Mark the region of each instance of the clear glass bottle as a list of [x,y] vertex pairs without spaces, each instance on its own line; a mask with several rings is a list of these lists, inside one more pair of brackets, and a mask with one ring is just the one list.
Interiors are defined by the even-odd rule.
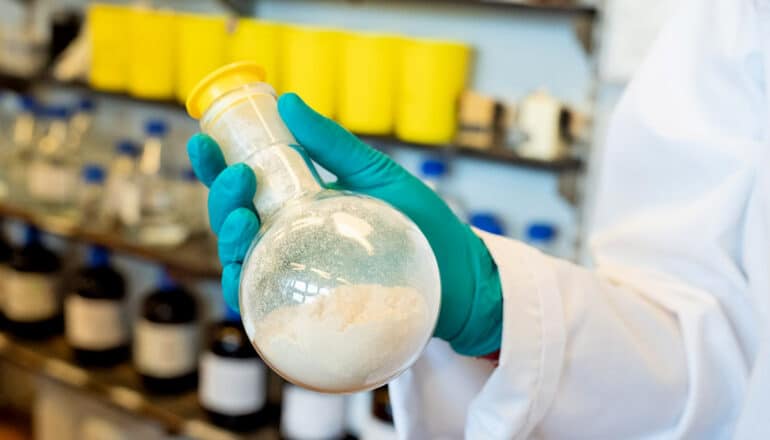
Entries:
[[90,163],[83,166],[82,171],[81,181],[77,195],[77,214],[82,224],[92,229],[105,229],[108,225],[107,220],[104,216],[104,212],[103,205],[106,174],[103,167],[97,164]]
[[11,259],[9,275],[5,282],[5,295],[3,306],[6,319],[6,326],[10,332],[19,337],[34,339],[47,337],[60,333],[63,327],[61,300],[58,284],[58,273],[62,264],[59,257],[42,244],[38,228],[28,225],[25,231],[25,244],[14,251]]
[[428,241],[413,222],[385,202],[358,194],[323,189],[317,179],[317,175],[278,114],[274,90],[265,83],[262,69],[253,63],[243,62],[223,67],[201,81],[191,94],[187,104],[188,112],[200,121],[202,130],[218,142],[228,163],[245,162],[254,170],[259,183],[254,202],[263,224],[244,261],[240,283],[240,309],[246,332],[266,363],[287,380],[313,390],[327,392],[351,392],[376,388],[402,372],[415,361],[430,338],[437,319],[440,297],[440,280],[436,261]]
[[132,184],[127,190],[135,192],[127,195],[129,201],[123,207],[121,218],[130,231],[131,237],[144,245],[173,247],[183,243],[190,233],[184,218],[184,212],[175,197],[174,184],[164,175],[162,167],[162,148],[167,129],[165,122],[161,120],[149,120],[145,127],[146,139],[144,143]]
[[198,308],[195,296],[164,272],[158,287],[143,299],[141,313],[135,325],[134,334],[133,361],[145,387],[152,392],[163,394],[180,393],[194,388],[197,383],[198,357],[200,346],[200,332],[198,318]]
[[128,359],[130,352],[130,333],[128,325],[127,305],[125,301],[125,279],[110,263],[108,250],[99,246],[92,246],[88,252],[87,265],[77,269],[67,281],[67,295],[65,299],[65,335],[68,343],[72,348],[76,360],[83,365],[108,366],[115,365]]
[[53,214],[58,214],[73,208],[76,191],[79,180],[80,171],[78,156],[65,148],[67,134],[69,110],[62,106],[55,106],[47,109],[46,114],[51,119],[45,135],[38,141],[27,172],[27,193],[32,200],[47,212]]
[[212,327],[208,347],[200,359],[200,384],[198,392],[199,402],[214,424],[232,430],[242,432],[251,431],[267,422],[267,369],[252,346],[240,320],[240,315],[226,307],[226,313],[223,319]]
[[27,168],[34,151],[34,147],[40,125],[40,120],[43,116],[43,111],[32,96],[22,96],[18,97],[17,113],[10,131],[10,144],[8,154],[3,160],[3,167],[6,171],[12,197],[24,199],[26,192],[26,182]]
[[119,222],[124,209],[128,218],[138,216],[138,191],[132,189],[134,184],[133,180],[136,172],[136,164],[139,153],[139,145],[128,139],[121,139],[115,143],[114,156],[110,161],[105,185],[101,216],[109,226],[116,226]]

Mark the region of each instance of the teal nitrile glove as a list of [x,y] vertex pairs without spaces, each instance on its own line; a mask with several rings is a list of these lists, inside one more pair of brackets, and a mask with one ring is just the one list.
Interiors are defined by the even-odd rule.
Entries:
[[[436,256],[441,275],[442,297],[439,317],[434,335],[449,342],[455,351],[463,355],[478,356],[489,354],[500,348],[502,329],[502,298],[500,280],[496,265],[483,242],[455,216],[446,204],[428,187],[384,154],[368,146],[342,127],[312,110],[296,94],[285,94],[278,100],[278,107],[281,117],[309,157],[337,176],[337,182],[327,186],[368,195],[386,201],[413,220],[427,238]],[[224,267],[222,282],[224,295],[228,304],[237,310],[239,281],[242,261],[259,228],[259,219],[252,202],[257,183],[252,170],[243,164],[226,165],[220,149],[212,139],[202,134],[196,134],[188,142],[188,152],[194,169],[199,179],[210,188],[209,205],[211,225],[218,238],[219,257]]]

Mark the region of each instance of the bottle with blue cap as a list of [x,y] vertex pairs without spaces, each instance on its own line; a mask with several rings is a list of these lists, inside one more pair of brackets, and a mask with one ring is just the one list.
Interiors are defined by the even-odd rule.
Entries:
[[526,228],[524,241],[528,244],[541,250],[552,255],[555,251],[556,240],[558,235],[558,230],[555,225],[545,222],[532,222]]
[[145,387],[151,392],[163,394],[180,393],[194,388],[197,383],[198,360],[200,339],[200,331],[198,319],[198,308],[195,296],[164,271],[161,275],[157,288],[148,294],[142,302],[140,315],[135,325],[134,332],[133,361]]
[[152,119],[145,124],[145,140],[138,163],[138,168],[135,174],[133,190],[137,192],[131,197],[121,214],[121,219],[133,239],[145,245],[173,247],[183,243],[191,233],[173,188],[174,184],[164,173],[162,165],[162,147],[168,128],[164,120]]
[[58,284],[59,282],[58,273],[61,267],[61,259],[42,243],[39,230],[28,224],[25,229],[24,245],[13,252],[10,264],[10,269],[4,284],[5,290],[3,308],[6,320],[6,326],[10,332],[19,337],[35,339],[44,338],[60,333],[63,326],[61,300]]
[[428,158],[421,163],[420,168],[420,175],[423,182],[435,192],[439,195],[455,214],[459,219],[467,219],[467,214],[463,208],[461,202],[446,191],[445,182],[448,175],[448,167],[445,161],[435,158]]
[[57,214],[72,208],[80,174],[80,167],[78,161],[79,155],[68,152],[65,147],[68,129],[69,108],[57,105],[47,107],[45,112],[50,121],[46,133],[38,142],[30,163],[27,175],[27,192],[31,199],[51,214]]
[[98,246],[93,246],[88,249],[87,264],[75,271],[65,284],[67,295],[65,299],[65,336],[77,361],[83,365],[106,366],[115,365],[128,359],[130,352],[130,334],[128,323],[127,305],[125,301],[126,290],[124,277],[110,264],[109,252],[105,248]]
[[207,348],[200,359],[200,382],[198,394],[200,404],[214,424],[231,430],[243,432],[253,430],[271,420],[267,408],[267,370],[252,345],[243,327],[238,313],[225,306],[225,317],[211,327]]
[[117,141],[114,146],[114,154],[109,162],[105,184],[101,217],[111,226],[116,226],[120,220],[121,210],[125,209],[128,216],[138,217],[138,195],[133,180],[135,176],[137,159],[139,155],[139,145],[130,139],[123,139]]
[[80,187],[78,193],[78,213],[80,220],[84,222],[91,228],[104,228],[109,226],[107,219],[104,215],[103,208],[104,192],[106,177],[106,173],[104,167],[95,163],[87,163],[82,168]]
[[80,98],[77,102],[69,122],[67,148],[74,152],[78,151],[84,143],[93,123],[95,108],[95,101],[91,98],[86,96]]

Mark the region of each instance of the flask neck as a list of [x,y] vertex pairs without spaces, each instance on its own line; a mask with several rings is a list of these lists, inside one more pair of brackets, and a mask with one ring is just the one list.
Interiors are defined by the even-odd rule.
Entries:
[[283,122],[278,112],[274,93],[269,85],[262,83],[255,83],[230,92],[217,99],[206,112],[201,120],[201,130],[211,136],[220,146],[228,164],[245,163],[252,168],[257,178],[257,190],[254,200],[255,206],[263,219],[271,216],[288,202],[322,190],[314,167]]

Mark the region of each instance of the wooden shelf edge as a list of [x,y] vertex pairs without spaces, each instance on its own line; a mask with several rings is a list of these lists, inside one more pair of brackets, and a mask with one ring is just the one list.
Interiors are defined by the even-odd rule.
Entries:
[[132,243],[121,235],[120,231],[93,231],[82,228],[70,221],[44,215],[9,202],[0,202],[0,217],[19,221],[33,225],[46,232],[68,238],[76,241],[103,246],[116,252],[137,257],[142,259],[160,264],[173,272],[177,272],[182,275],[199,278],[219,278],[221,274],[221,268],[212,250],[207,252],[204,240],[194,238],[177,247],[169,248],[155,248]]

